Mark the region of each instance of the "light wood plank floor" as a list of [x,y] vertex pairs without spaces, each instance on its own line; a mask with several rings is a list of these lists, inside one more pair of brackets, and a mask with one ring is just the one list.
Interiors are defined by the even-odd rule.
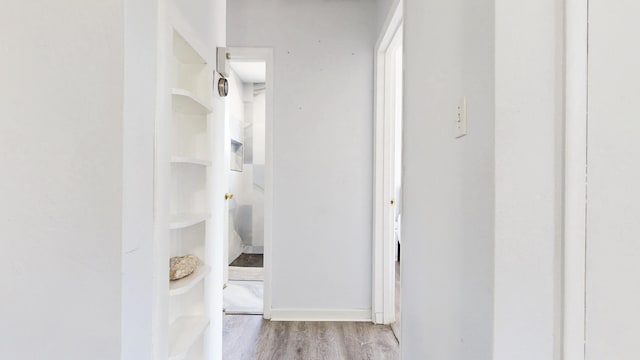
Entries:
[[399,345],[389,326],[375,325],[370,323],[324,322],[272,322],[263,320],[261,316],[249,315],[225,315],[223,360],[230,360],[382,360],[399,360]]
[[401,262],[397,261],[395,267],[396,267],[395,280],[395,317],[396,321],[391,324],[391,328],[398,339],[401,339],[401,298],[400,267],[400,263]]

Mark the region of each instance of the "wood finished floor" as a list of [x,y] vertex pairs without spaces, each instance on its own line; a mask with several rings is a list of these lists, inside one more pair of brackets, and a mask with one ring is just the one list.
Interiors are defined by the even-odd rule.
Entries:
[[400,271],[400,263],[398,260],[395,264],[396,271],[395,276],[395,317],[396,321],[390,325],[397,338],[400,339],[401,337],[401,294]]
[[230,360],[382,360],[399,360],[399,345],[389,326],[375,325],[368,323],[338,322],[272,322],[263,320],[261,316],[249,315],[225,315],[224,326],[223,360]]

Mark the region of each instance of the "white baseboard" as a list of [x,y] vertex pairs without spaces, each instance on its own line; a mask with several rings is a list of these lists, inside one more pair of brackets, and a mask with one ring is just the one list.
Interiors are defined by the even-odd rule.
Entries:
[[325,321],[348,322],[371,322],[372,313],[370,309],[347,309],[343,310],[323,309],[271,309],[271,321]]
[[377,324],[383,324],[383,313],[381,312],[375,312],[374,315],[374,323]]

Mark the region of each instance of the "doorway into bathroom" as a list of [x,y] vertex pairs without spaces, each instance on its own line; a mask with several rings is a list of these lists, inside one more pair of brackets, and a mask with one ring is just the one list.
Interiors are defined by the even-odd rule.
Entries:
[[228,211],[227,262],[228,266],[225,270],[225,288],[223,292],[223,303],[225,314],[232,315],[268,315],[265,297],[267,268],[269,253],[265,251],[265,246],[268,241],[268,222],[270,205],[269,196],[270,179],[268,174],[269,154],[267,140],[268,121],[270,108],[271,87],[268,86],[268,57],[271,50],[263,49],[230,48],[229,93],[226,104],[226,116],[229,138]]

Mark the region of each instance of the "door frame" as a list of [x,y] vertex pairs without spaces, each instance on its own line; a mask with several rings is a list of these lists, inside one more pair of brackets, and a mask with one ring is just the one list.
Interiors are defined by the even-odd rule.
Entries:
[[586,356],[586,248],[587,244],[586,223],[587,201],[587,182],[588,88],[588,0],[566,0],[565,5],[565,119],[564,190],[564,225],[563,328],[563,360],[584,360]]
[[388,65],[387,55],[403,26],[403,0],[398,0],[392,7],[393,11],[389,15],[375,48],[375,116],[374,139],[374,188],[373,241],[372,308],[372,321],[377,324],[388,324],[395,321],[395,266],[392,266],[395,253],[395,242],[389,237],[393,230],[388,228],[388,213],[391,209],[390,202],[390,196],[393,192],[391,179],[393,172],[393,161],[389,157],[389,141],[393,141],[391,137],[394,114],[390,110],[389,104],[395,102],[393,98],[395,81],[391,80],[395,77]]
[[230,55],[231,61],[240,62],[257,62],[255,61],[265,62],[266,66],[265,114],[265,169],[264,208],[264,279],[263,316],[266,320],[271,318],[272,298],[272,233],[273,215],[272,211],[273,207],[273,107],[274,81],[273,48],[235,47],[229,46],[227,50]]

